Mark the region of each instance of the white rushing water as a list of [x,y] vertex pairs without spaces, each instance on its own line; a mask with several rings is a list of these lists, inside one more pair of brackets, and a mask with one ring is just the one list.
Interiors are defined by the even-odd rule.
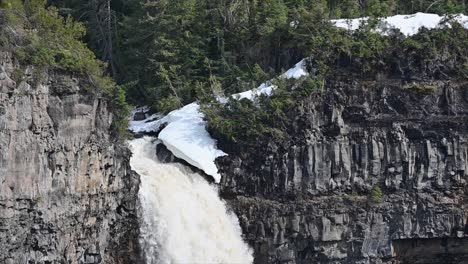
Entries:
[[225,204],[218,195],[216,187],[209,184],[199,175],[191,172],[182,165],[178,164],[163,164],[158,161],[156,155],[156,142],[151,138],[145,137],[130,141],[133,153],[130,163],[132,168],[141,176],[141,183],[139,195],[142,209],[141,238],[140,242],[148,264],[160,263],[201,264],[218,263],[247,264],[253,261],[251,250],[241,237],[241,232],[237,218],[233,213],[228,211]]

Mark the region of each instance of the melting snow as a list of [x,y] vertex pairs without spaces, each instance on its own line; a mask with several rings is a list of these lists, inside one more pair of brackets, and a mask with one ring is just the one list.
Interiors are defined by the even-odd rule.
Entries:
[[233,94],[232,97],[238,100],[243,99],[247,99],[251,100],[255,97],[263,94],[268,96],[272,93],[275,86],[268,82],[267,83],[263,83],[262,85],[255,89],[250,90],[236,94]]
[[192,103],[172,112],[163,117],[159,116],[159,119],[153,119],[158,115],[153,115],[144,120],[130,122],[130,130],[134,132],[151,132],[158,131],[164,124],[168,124],[160,132],[158,137],[162,142],[175,156],[184,160],[190,164],[202,170],[207,174],[212,176],[217,183],[221,180],[214,161],[218,157],[228,155],[222,151],[217,149],[215,140],[211,138],[205,127],[205,121],[197,103]]
[[168,124],[160,133],[158,137],[169,150],[177,157],[183,159],[192,165],[202,170],[207,174],[212,176],[218,184],[221,178],[214,161],[217,157],[228,155],[222,151],[217,149],[215,140],[211,138],[209,134],[206,130],[206,123],[203,119],[203,115],[199,110],[199,105],[196,103],[192,103],[174,111],[165,116],[163,122]]
[[294,67],[286,71],[282,76],[288,79],[294,78],[295,79],[299,79],[300,77],[308,75],[308,73],[306,69],[306,59],[302,59],[301,61],[297,63]]
[[[386,30],[394,28],[399,29],[404,35],[409,36],[416,34],[420,28],[424,27],[428,29],[433,29],[439,27],[448,25],[445,21],[446,17],[435,14],[421,13],[418,13],[410,15],[397,15],[381,19],[377,32],[384,34],[386,34]],[[354,30],[358,29],[362,22],[369,20],[368,16],[363,18],[349,19],[342,19],[332,20],[335,26],[349,30]],[[466,28],[468,28],[468,16],[462,15],[461,14],[453,17],[453,19],[461,24]]]
[[[262,84],[257,88],[236,94],[233,94],[232,97],[239,100],[244,98],[252,100],[257,96],[261,95],[265,95],[270,96],[276,87],[271,82],[267,82]],[[288,70],[283,74],[280,77],[288,79],[298,79],[309,74],[306,69],[306,59],[304,59],[297,63],[296,63],[294,67]],[[221,100],[224,101],[226,100]]]

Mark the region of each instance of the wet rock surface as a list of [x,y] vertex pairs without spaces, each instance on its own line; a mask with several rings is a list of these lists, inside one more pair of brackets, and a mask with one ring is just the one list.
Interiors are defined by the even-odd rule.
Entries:
[[[112,117],[106,100],[84,89],[82,78],[66,73],[48,72],[38,80],[32,68],[22,69],[13,62],[10,53],[0,52],[0,259],[1,263],[138,263],[138,225],[136,212],[139,177],[130,171],[129,162],[130,153],[124,144],[118,143],[109,135]],[[21,80],[12,80],[12,71],[22,71]]]
[[[290,116],[292,120],[288,138],[280,143],[272,141],[252,149],[232,153],[217,160],[222,175],[221,188],[222,194],[238,215],[246,238],[255,249],[256,263],[465,263],[468,258],[468,228],[468,203],[466,199],[468,172],[468,84],[464,82],[433,82],[437,89],[431,92],[405,88],[399,80],[366,81],[343,77],[327,82],[327,89],[321,94],[315,94],[304,100]],[[382,192],[381,197],[372,197],[377,186]]]

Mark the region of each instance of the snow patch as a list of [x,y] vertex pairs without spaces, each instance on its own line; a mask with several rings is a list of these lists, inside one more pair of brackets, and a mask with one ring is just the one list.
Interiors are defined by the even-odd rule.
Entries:
[[267,83],[263,83],[262,85],[255,89],[250,90],[236,94],[231,95],[233,98],[238,100],[245,99],[253,100],[253,98],[257,96],[264,95],[270,96],[272,93],[275,86],[268,82]]
[[[435,14],[423,13],[417,13],[410,15],[397,15],[379,19],[380,23],[377,29],[377,32],[383,34],[387,34],[388,29],[399,29],[404,35],[409,36],[416,34],[423,27],[429,29],[437,28],[449,25],[445,20],[447,17]],[[363,18],[349,19],[339,19],[330,21],[337,27],[349,30],[357,30],[361,24],[370,18],[366,17]],[[468,28],[468,16],[460,14],[454,16],[453,19],[461,24],[466,28]]]
[[293,79],[291,78],[298,79],[304,76],[307,76],[308,74],[306,67],[306,59],[302,59],[301,61],[296,64],[295,65],[294,67],[286,71],[282,76],[288,79]]
[[203,115],[199,110],[199,105],[196,103],[192,103],[177,110],[173,111],[164,118],[167,125],[159,134],[159,138],[163,143],[175,156],[184,160],[196,167],[202,170],[207,174],[212,176],[218,184],[221,178],[214,161],[218,157],[228,155],[215,147],[216,143],[206,130],[206,123],[203,119]]
[[[270,82],[266,82],[261,84],[258,88],[232,95],[233,98],[238,100],[246,98],[247,99],[252,100],[256,97],[262,95],[270,96],[276,87]],[[296,63],[294,67],[288,70],[280,76],[280,78],[293,79],[298,79],[309,74],[306,68],[306,59],[304,59],[297,63]],[[220,102],[227,102],[223,98]]]
[[205,129],[206,123],[203,119],[203,115],[199,110],[199,105],[196,103],[192,103],[172,112],[161,118],[154,120],[157,115],[153,115],[145,120],[139,121],[130,121],[130,130],[136,133],[141,132],[151,132],[158,131],[164,124],[168,124],[160,132],[158,137],[165,146],[177,157],[186,161],[190,164],[202,170],[207,174],[213,177],[218,184],[221,177],[214,162],[215,158],[228,155],[222,151],[217,149],[215,140],[210,137],[209,133]]

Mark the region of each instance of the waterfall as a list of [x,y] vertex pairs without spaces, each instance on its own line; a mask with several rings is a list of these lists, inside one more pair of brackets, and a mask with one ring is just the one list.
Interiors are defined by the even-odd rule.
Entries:
[[141,183],[139,195],[141,206],[141,235],[140,244],[148,264],[160,263],[164,264],[174,263],[191,264],[198,263],[202,264],[215,263],[243,264],[252,263],[253,259],[251,250],[241,237],[241,232],[237,218],[234,213],[228,211],[225,204],[218,195],[216,187],[210,184],[202,177],[179,164],[164,164],[159,162],[156,156],[156,142],[148,136],[130,141],[133,153],[130,163],[132,168],[141,176]]

